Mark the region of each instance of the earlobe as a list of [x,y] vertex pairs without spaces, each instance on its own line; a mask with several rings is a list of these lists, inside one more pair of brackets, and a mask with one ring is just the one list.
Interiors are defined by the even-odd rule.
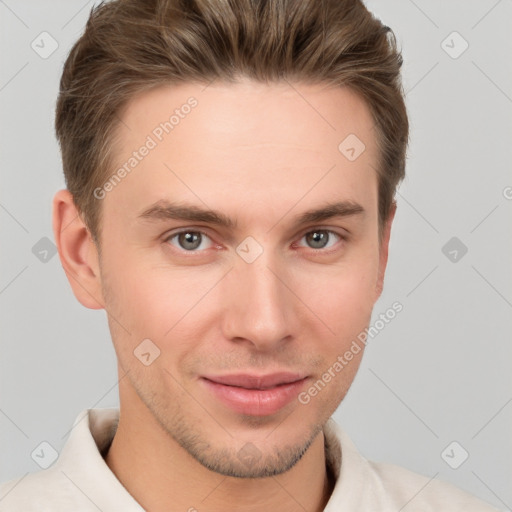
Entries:
[[395,215],[397,206],[395,201],[393,201],[388,217],[384,223],[382,237],[379,248],[379,263],[378,276],[376,286],[376,294],[375,301],[379,298],[383,290],[384,277],[388,259],[388,253],[390,236],[392,223]]
[[102,293],[101,281],[99,269],[99,260],[96,246],[90,233],[79,214],[69,190],[59,190],[53,200],[53,231],[61,262],[74,294],[80,303],[89,309],[104,309],[104,299]]

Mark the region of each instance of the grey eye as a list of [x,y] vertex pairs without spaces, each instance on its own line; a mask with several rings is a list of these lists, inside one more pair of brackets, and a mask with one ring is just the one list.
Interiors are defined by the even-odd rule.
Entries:
[[315,249],[322,249],[333,246],[341,236],[334,232],[327,230],[316,230],[305,234],[303,238],[304,238],[308,247]]
[[190,252],[197,252],[198,249],[206,249],[210,247],[212,243],[209,237],[203,233],[198,231],[182,231],[168,237],[166,241],[178,249]]
[[196,249],[201,245],[202,237],[201,233],[195,232],[183,232],[178,235],[178,242],[182,248],[188,250],[192,250]]

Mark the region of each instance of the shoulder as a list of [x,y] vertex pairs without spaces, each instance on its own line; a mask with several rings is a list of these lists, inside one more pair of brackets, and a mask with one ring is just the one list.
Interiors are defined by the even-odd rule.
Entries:
[[102,454],[113,438],[119,416],[119,409],[89,409],[81,412],[75,421],[69,437],[56,461],[49,468],[13,479],[0,484],[0,512],[70,512],[86,512],[102,510],[123,510],[123,512],[139,512],[143,510],[122,485],[104,461]]
[[376,492],[386,496],[392,506],[400,505],[404,511],[411,510],[420,510],[424,512],[439,512],[443,511],[456,512],[497,512],[497,509],[474,496],[451,484],[437,479],[437,474],[430,478],[395,465],[379,463],[368,461],[368,472]]
[[71,509],[88,511],[97,509],[71,480],[67,478],[64,472],[50,468],[39,472],[28,473],[21,477],[9,480],[0,484],[0,512],[58,512]]
[[333,512],[343,507],[347,510],[378,510],[382,512],[410,511],[429,512],[497,512],[497,510],[483,501],[451,484],[438,480],[438,474],[428,477],[411,471],[396,465],[371,461],[362,456],[345,431],[334,421],[328,421],[324,428],[326,443],[326,458],[336,478],[336,483],[326,511]]

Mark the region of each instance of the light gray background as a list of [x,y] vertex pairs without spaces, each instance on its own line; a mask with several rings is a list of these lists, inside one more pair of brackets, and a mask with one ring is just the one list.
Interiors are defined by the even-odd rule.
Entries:
[[[505,510],[512,508],[512,371],[511,322],[512,190],[511,155],[512,115],[511,31],[512,5],[511,0],[370,0],[367,6],[395,31],[404,53],[404,78],[411,123],[411,139],[406,180],[400,188],[385,290],[374,311],[376,317],[398,299],[405,309],[370,342],[356,381],[335,417],[367,458],[394,463],[434,478],[450,481]],[[2,233],[0,292],[0,313],[2,321],[0,427],[0,482],[39,469],[29,454],[44,440],[60,451],[75,417],[85,408],[118,406],[116,361],[103,311],[86,310],[75,300],[56,254],[43,263],[31,250],[42,237],[51,238],[51,200],[55,191],[64,185],[53,125],[54,107],[62,65],[71,46],[82,31],[92,3],[77,0],[56,2],[0,0],[1,61],[0,65],[1,159],[0,217]],[[440,454],[454,440],[470,454],[458,469],[451,469]],[[30,46],[46,30],[58,43],[58,49],[44,60]],[[454,263],[440,249],[455,235],[469,250]],[[457,31],[470,47],[456,59],[465,42],[451,32]],[[457,446],[451,460],[462,456]]]

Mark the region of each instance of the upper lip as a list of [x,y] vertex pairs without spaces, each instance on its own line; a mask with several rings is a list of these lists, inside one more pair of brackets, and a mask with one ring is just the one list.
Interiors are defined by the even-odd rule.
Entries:
[[284,372],[280,372],[266,375],[241,374],[237,374],[218,376],[204,376],[207,380],[226,385],[240,387],[250,389],[266,389],[274,387],[278,385],[293,383],[304,379],[305,375],[296,373]]

